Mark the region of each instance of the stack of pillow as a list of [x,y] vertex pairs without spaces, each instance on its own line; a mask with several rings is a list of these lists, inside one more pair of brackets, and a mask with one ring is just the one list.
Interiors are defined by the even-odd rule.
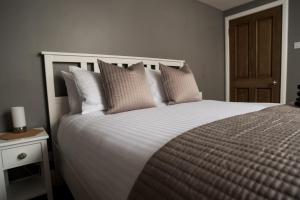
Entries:
[[298,90],[299,90],[297,94],[298,97],[297,98],[295,104],[296,106],[300,107],[300,83],[298,86]]
[[78,113],[85,114],[97,111],[106,114],[111,114],[139,109],[149,108],[163,105],[199,101],[202,99],[192,72],[189,67],[185,64],[182,68],[178,69],[160,64],[160,71],[156,70],[145,69],[143,62],[132,65],[127,68],[123,68],[98,60],[100,73],[91,72],[77,67],[69,66],[69,72],[61,71],[66,84],[70,110],[70,114],[74,114]]

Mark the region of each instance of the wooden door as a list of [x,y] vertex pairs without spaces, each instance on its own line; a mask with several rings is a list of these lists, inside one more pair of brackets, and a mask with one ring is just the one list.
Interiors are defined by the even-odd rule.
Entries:
[[282,6],[274,8],[240,18],[233,20],[229,22],[230,56],[230,100],[238,102],[280,102],[281,60],[282,11]]

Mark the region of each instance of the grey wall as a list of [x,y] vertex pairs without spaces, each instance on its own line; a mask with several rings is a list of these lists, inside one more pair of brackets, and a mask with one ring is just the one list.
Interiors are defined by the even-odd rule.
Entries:
[[42,60],[39,54],[42,50],[53,51],[90,53],[109,54],[135,56],[156,57],[175,59],[185,59],[191,66],[195,74],[199,87],[204,93],[204,98],[224,100],[224,49],[223,12],[200,3],[195,0],[90,0],[81,1],[71,0],[2,0],[0,4],[0,59],[1,63],[0,82],[0,130],[10,130],[10,115],[8,111],[11,106],[22,105],[26,107],[28,126],[47,126],[47,108]]
[[[287,89],[287,102],[295,101],[297,88],[296,89],[297,84],[300,84],[300,49],[294,50],[294,42],[300,41],[300,0],[289,0],[289,33],[288,38],[289,36],[288,59],[288,66]],[[257,0],[255,1],[236,8],[229,10],[224,13],[224,16],[228,16],[239,12],[259,6],[264,4],[269,3],[276,0]]]

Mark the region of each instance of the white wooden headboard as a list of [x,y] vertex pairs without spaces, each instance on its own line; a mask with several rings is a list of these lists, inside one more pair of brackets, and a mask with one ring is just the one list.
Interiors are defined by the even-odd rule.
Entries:
[[61,63],[61,64],[66,63],[70,65],[75,64],[84,69],[88,69],[88,66],[93,66],[93,71],[98,72],[99,74],[99,70],[97,60],[98,59],[102,60],[106,62],[115,64],[121,67],[125,67],[129,65],[137,63],[142,61],[146,67],[155,70],[159,70],[159,63],[161,63],[170,66],[176,66],[181,67],[185,61],[181,60],[175,60],[154,58],[121,56],[109,55],[87,54],[72,53],[50,52],[44,51],[40,53],[44,56],[44,62],[46,82],[47,94],[48,105],[51,133],[54,138],[55,136],[60,118],[69,111],[67,96],[60,96],[56,94],[55,80],[58,75],[54,73],[54,68]]

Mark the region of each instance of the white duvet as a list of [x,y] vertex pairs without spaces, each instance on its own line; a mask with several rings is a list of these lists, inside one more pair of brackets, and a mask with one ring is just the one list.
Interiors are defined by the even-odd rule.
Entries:
[[66,116],[62,119],[57,136],[57,141],[63,156],[72,166],[80,178],[82,183],[94,199],[111,200],[123,200],[127,198],[134,183],[147,161],[156,151],[173,138],[195,127],[211,122],[233,116],[246,113],[260,110],[276,104],[242,103],[234,103],[206,100],[198,102],[181,104],[133,111],[110,115],[105,115],[98,113],[93,113],[85,115],[78,115]]

